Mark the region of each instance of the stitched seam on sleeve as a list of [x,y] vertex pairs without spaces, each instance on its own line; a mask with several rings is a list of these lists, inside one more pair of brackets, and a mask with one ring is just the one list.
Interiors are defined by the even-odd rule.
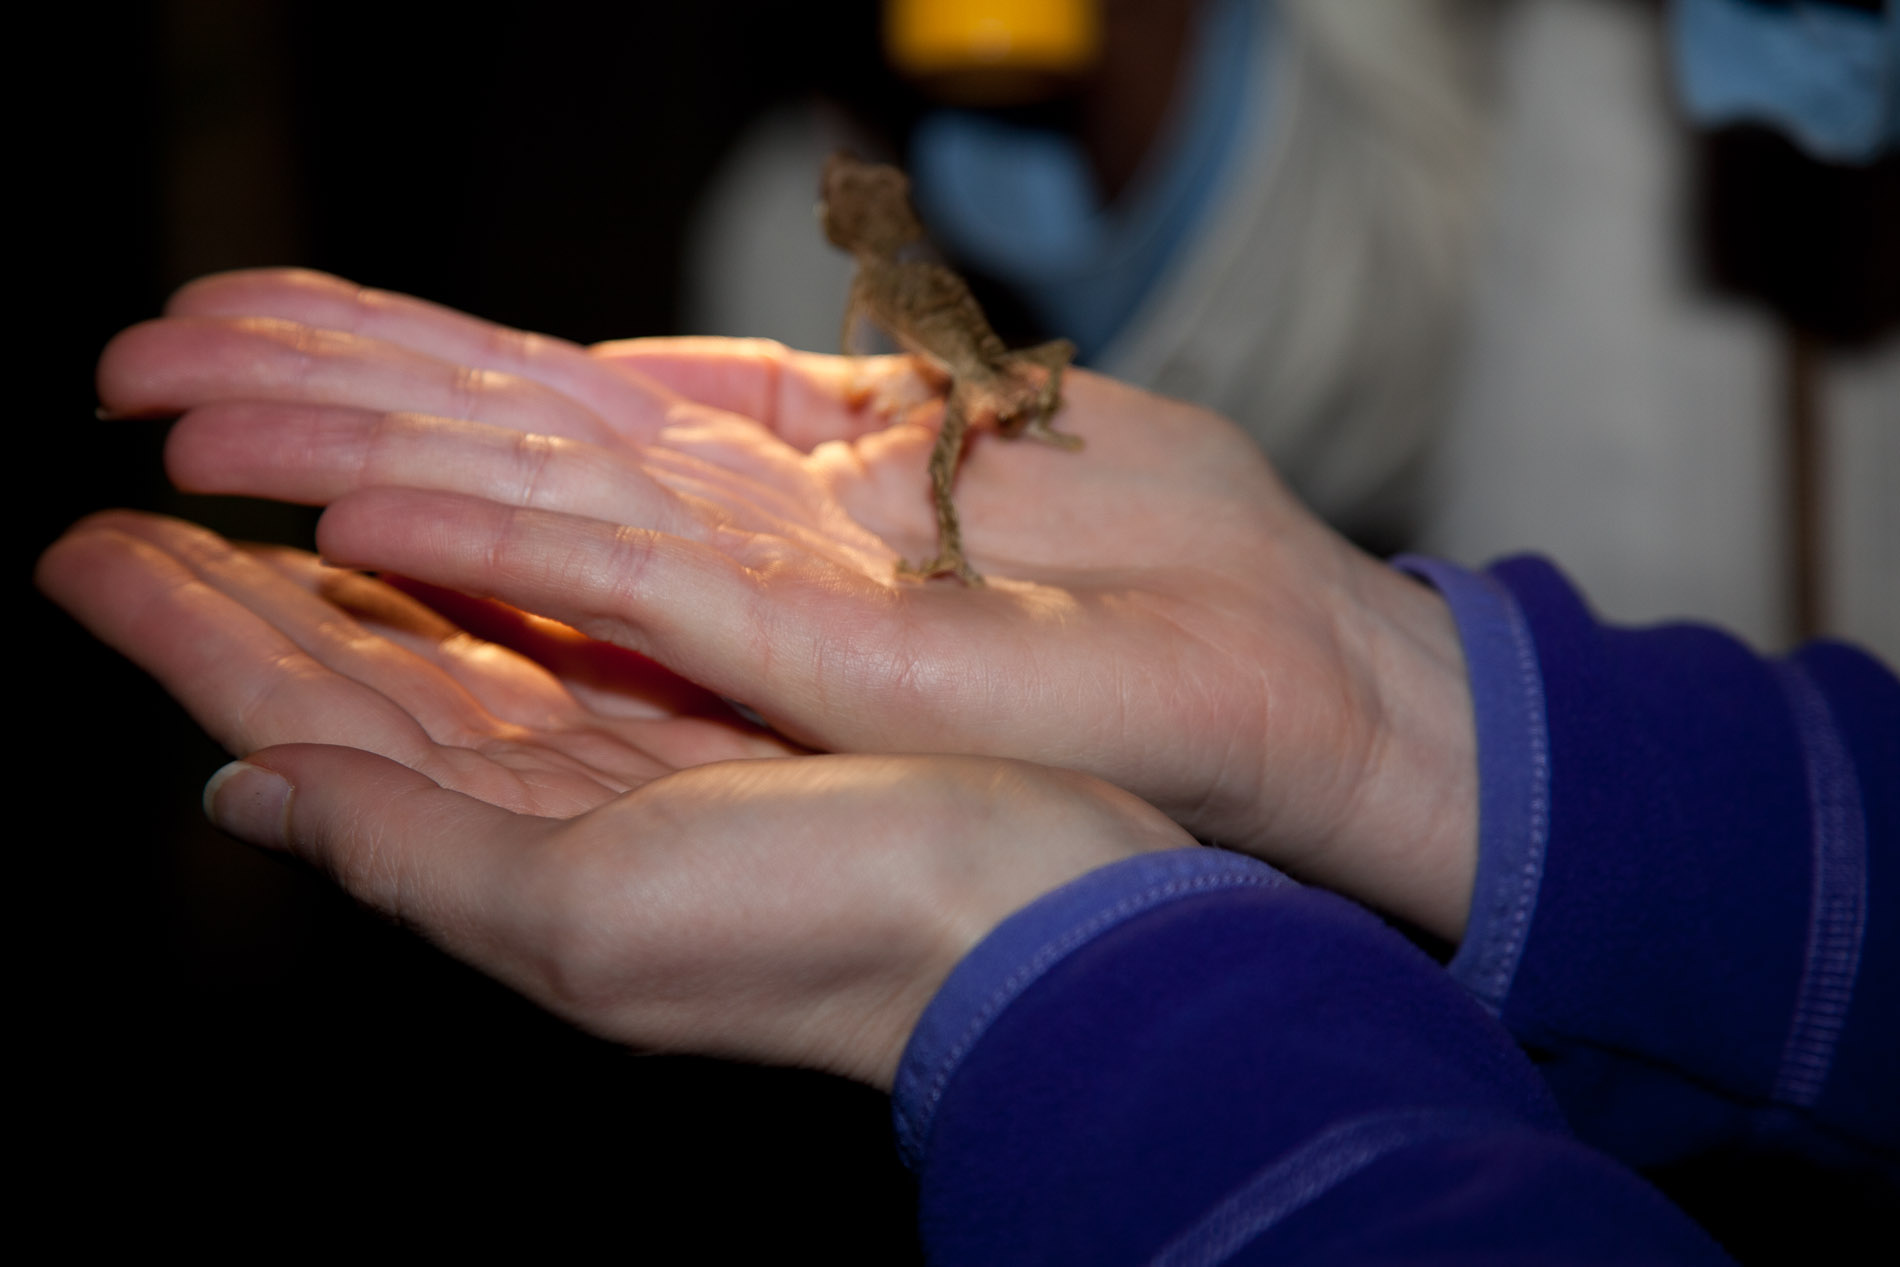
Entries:
[[1499,1124],[1480,1115],[1444,1109],[1421,1109],[1362,1117],[1328,1129],[1260,1171],[1150,1259],[1151,1267],[1206,1267],[1227,1261],[1242,1247],[1383,1158],[1406,1146],[1476,1135]]
[[1515,979],[1541,890],[1550,833],[1552,761],[1541,670],[1527,620],[1512,590],[1494,576],[1473,572],[1434,559],[1406,555],[1393,560],[1393,565],[1435,587],[1451,608],[1470,668],[1480,772],[1479,859],[1464,940],[1448,968],[1454,977],[1487,1011],[1501,1013]]
[[1517,673],[1517,699],[1520,727],[1519,739],[1528,755],[1529,778],[1524,835],[1519,841],[1486,841],[1487,847],[1509,849],[1515,856],[1499,890],[1491,893],[1493,913],[1482,923],[1486,934],[1472,969],[1459,973],[1476,999],[1494,1013],[1501,1012],[1515,980],[1540,892],[1549,837],[1551,765],[1548,730],[1540,671],[1533,643],[1522,612],[1513,595],[1493,578],[1482,576],[1477,578],[1495,595],[1503,610]]
[[1827,702],[1805,669],[1794,662],[1776,662],[1774,670],[1792,710],[1804,760],[1812,826],[1812,877],[1808,935],[1804,968],[1771,1097],[1777,1102],[1801,1109],[1814,1106],[1829,1075],[1857,976],[1866,922],[1867,854],[1864,816],[1856,773],[1843,745]]
[[1491,989],[1494,1006],[1500,1010],[1514,980],[1541,885],[1548,838],[1550,811],[1550,761],[1540,673],[1522,613],[1513,600],[1508,609],[1510,630],[1517,657],[1526,732],[1524,740],[1531,755],[1530,835],[1517,873],[1518,887],[1513,897],[1508,924],[1508,940],[1497,946]]

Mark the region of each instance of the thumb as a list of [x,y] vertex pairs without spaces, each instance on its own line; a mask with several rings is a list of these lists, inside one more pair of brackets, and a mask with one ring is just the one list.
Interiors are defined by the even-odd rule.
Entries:
[[220,768],[205,787],[206,814],[221,828],[250,843],[290,852],[327,871],[349,893],[371,907],[453,943],[456,929],[466,932],[491,923],[497,894],[509,891],[509,877],[519,871],[526,841],[544,835],[548,821],[517,814],[440,786],[421,773],[387,758],[352,748],[310,744],[290,744],[265,749]]

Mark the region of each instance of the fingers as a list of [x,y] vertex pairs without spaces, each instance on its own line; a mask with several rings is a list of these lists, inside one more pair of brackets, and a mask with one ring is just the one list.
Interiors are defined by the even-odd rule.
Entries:
[[281,742],[345,743],[394,757],[503,804],[589,804],[700,753],[719,759],[785,750],[715,705],[700,699],[701,720],[678,717],[664,691],[616,693],[604,714],[589,715],[564,682],[518,654],[469,636],[414,600],[368,578],[322,566],[299,551],[238,549],[199,528],[160,518],[115,511],[80,524],[42,560],[42,586],[97,635],[153,674],[225,748],[238,752]]
[[562,686],[594,712],[608,717],[731,717],[731,710],[716,696],[631,649],[589,637],[568,626],[489,599],[481,599],[399,575],[382,577],[383,588],[411,596],[433,613],[482,642],[513,651],[554,676]]
[[[495,643],[400,589],[357,572],[328,566],[305,552],[286,548],[249,546],[243,552],[298,587],[357,622],[366,632],[439,669],[478,704],[486,715],[519,725],[544,730],[556,729],[573,721],[577,701],[560,679],[530,656]],[[672,716],[660,703],[647,703],[642,716]]]
[[102,355],[97,375],[101,402],[110,413],[128,416],[159,416],[218,401],[253,400],[313,405],[338,405],[380,412],[415,412],[599,442],[615,435],[588,407],[546,385],[496,370],[465,366],[355,334],[324,330],[269,317],[221,318],[167,318],[134,326],[114,338]]
[[446,363],[494,371],[542,384],[607,418],[614,418],[631,404],[650,400],[652,393],[589,356],[584,349],[565,340],[509,328],[406,295],[366,287],[329,275],[305,269],[257,269],[217,274],[189,283],[173,295],[166,308],[167,316],[206,318],[270,317],[318,329],[343,332],[403,348]]
[[[640,640],[629,641],[619,626],[622,607],[671,608],[670,599],[692,604],[714,624],[733,630],[751,619],[743,567],[712,549],[649,530],[542,511],[517,509],[450,494],[375,488],[340,500],[319,523],[318,542],[324,556],[337,562],[398,572],[445,588],[494,598],[553,618],[598,638],[608,627],[621,645],[645,652]],[[667,629],[668,618],[660,613],[651,628]]]
[[[793,697],[810,690],[814,669],[804,661],[821,652],[814,630],[846,613],[859,624],[893,614],[892,588],[764,537],[749,538],[726,549],[650,531],[535,510],[514,509],[447,494],[378,489],[350,495],[331,507],[319,525],[318,540],[326,559],[394,571],[454,590],[495,597],[663,661],[669,668],[726,697],[740,699],[772,715],[761,689]],[[862,645],[832,646],[828,654],[843,656],[887,655],[888,634],[860,627]]]
[[[120,512],[97,516],[78,525],[43,555],[36,576],[40,587],[98,636],[155,677],[227,749],[239,752],[290,740],[353,744],[417,766],[430,761],[436,746],[417,719],[383,693],[323,664],[295,638],[248,606],[262,565],[245,566],[234,550],[219,558],[216,539],[189,526]],[[339,613],[327,608],[331,629],[305,620],[304,640],[361,663],[377,655],[368,649],[353,655]],[[279,594],[267,605],[294,606]]]
[[555,510],[617,522],[639,522],[673,534],[692,536],[701,532],[697,517],[622,450],[559,436],[526,433],[503,426],[406,413],[378,414],[355,408],[305,404],[222,402],[194,408],[171,430],[166,449],[167,472],[182,489],[259,496],[322,505],[356,489],[381,485],[459,492],[508,504]]
[[591,355],[622,372],[630,372],[692,401],[752,418],[796,448],[807,451],[825,441],[853,438],[885,427],[908,406],[932,399],[936,394],[917,374],[911,357],[842,357],[795,351],[773,341],[714,338],[646,338],[596,344]]

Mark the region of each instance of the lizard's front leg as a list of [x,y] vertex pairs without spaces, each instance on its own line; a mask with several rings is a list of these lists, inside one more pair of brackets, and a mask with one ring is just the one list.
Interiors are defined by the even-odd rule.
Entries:
[[898,565],[898,575],[927,578],[953,573],[967,585],[983,586],[983,579],[969,564],[963,553],[959,521],[952,498],[952,488],[967,433],[968,419],[958,395],[953,391],[946,402],[941,428],[930,458],[929,471],[938,530],[938,554],[932,559],[914,567],[901,560]]
[[862,268],[853,276],[848,292],[840,333],[840,351],[846,356],[858,355],[858,333],[860,319],[870,311]]

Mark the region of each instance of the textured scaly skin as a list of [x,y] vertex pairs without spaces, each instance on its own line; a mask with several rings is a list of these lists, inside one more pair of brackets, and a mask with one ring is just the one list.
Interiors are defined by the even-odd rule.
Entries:
[[1060,402],[1060,377],[1074,355],[1074,344],[1061,339],[1012,353],[994,332],[967,285],[951,269],[905,252],[925,236],[909,204],[907,178],[893,166],[867,163],[840,152],[827,161],[823,179],[822,219],[828,240],[851,253],[857,263],[844,318],[842,344],[849,354],[859,319],[869,319],[949,385],[942,426],[928,465],[940,543],[936,557],[914,566],[899,562],[899,574],[925,578],[952,573],[971,586],[984,583],[966,559],[951,489],[970,426],[993,427],[1007,437],[1026,436],[1067,448],[1079,448],[1080,438],[1053,430],[1049,420]]

